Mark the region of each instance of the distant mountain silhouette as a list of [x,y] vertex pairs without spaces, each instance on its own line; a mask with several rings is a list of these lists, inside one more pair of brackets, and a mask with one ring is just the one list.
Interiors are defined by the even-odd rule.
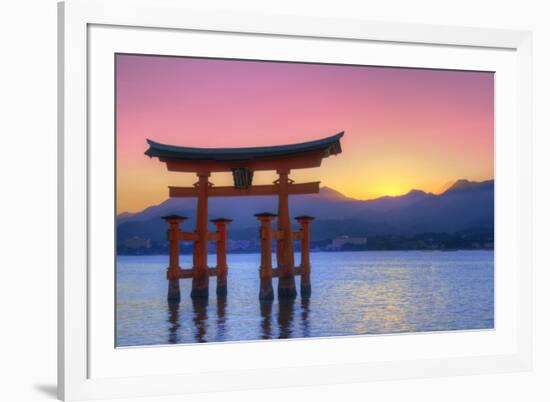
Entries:
[[[322,187],[319,194],[291,196],[290,207],[292,216],[307,214],[317,218],[312,226],[312,240],[330,239],[339,235],[361,236],[380,235],[410,235],[429,232],[440,232],[453,233],[474,228],[492,230],[494,213],[493,201],[494,195],[494,181],[475,182],[466,180],[458,180],[446,191],[439,195],[413,190],[404,195],[392,197],[388,196],[366,201],[350,198],[328,187]],[[182,226],[183,230],[192,231],[195,224],[196,199],[192,198],[169,199],[158,205],[149,207],[138,213],[122,213],[117,218],[117,240],[123,241],[134,236],[150,239],[159,242],[166,242],[166,224],[159,217],[169,214],[177,214],[190,217]],[[258,212],[267,211],[277,212],[277,198],[273,196],[256,196],[254,197],[233,197],[213,198],[209,199],[209,218],[224,217],[234,219],[229,228],[231,239],[256,239],[258,231],[258,222],[253,215]]]
[[322,194],[324,198],[337,200],[341,201],[342,200],[352,201],[356,201],[355,199],[348,197],[341,193],[335,190],[325,186],[320,188],[320,194]]
[[494,185],[494,181],[490,180],[481,182],[469,181],[465,179],[458,180],[451,186],[445,192],[455,191],[459,191],[472,189],[479,188],[483,187],[492,189]]

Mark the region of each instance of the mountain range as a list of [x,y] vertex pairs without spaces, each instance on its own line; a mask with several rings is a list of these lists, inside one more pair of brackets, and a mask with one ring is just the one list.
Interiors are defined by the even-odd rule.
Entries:
[[[312,240],[326,240],[341,235],[357,236],[390,235],[408,236],[423,233],[453,233],[469,230],[493,230],[494,223],[494,180],[475,182],[462,179],[457,181],[443,193],[438,195],[414,189],[402,196],[387,196],[369,200],[359,200],[347,197],[337,191],[324,186],[318,194],[290,196],[290,216],[306,214],[317,218],[312,225]],[[182,225],[182,230],[192,231],[195,223],[196,198],[172,198],[137,213],[123,213],[117,216],[117,239],[119,243],[134,236],[162,243],[166,241],[166,224],[160,217],[169,214],[177,214],[190,217]],[[224,217],[234,220],[229,227],[230,238],[237,240],[242,239],[256,239],[258,232],[258,223],[253,214],[266,211],[277,213],[277,196],[254,196],[250,197],[222,197],[209,199],[209,218]]]

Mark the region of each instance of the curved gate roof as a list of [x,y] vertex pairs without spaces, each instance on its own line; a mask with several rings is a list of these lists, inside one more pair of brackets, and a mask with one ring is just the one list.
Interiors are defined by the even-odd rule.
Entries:
[[339,133],[322,139],[300,143],[276,146],[233,148],[206,148],[186,147],[163,144],[147,139],[149,147],[145,152],[146,155],[163,159],[203,161],[241,161],[292,156],[314,152],[323,152],[324,157],[341,153],[340,139],[344,136],[344,131]]

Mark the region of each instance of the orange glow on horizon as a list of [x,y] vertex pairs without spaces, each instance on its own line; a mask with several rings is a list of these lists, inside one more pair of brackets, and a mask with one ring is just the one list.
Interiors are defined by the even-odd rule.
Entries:
[[[493,73],[352,66],[217,60],[151,56],[117,55],[117,213],[137,212],[168,199],[168,186],[190,186],[197,181],[195,175],[167,172],[165,164],[144,155],[147,137],[161,143],[197,147],[234,147],[280,145],[309,141],[344,131],[341,154],[324,159],[320,168],[291,171],[291,178],[297,182],[317,181],[349,197],[362,200],[405,194],[414,189],[439,194],[459,179],[482,181],[494,178],[493,138],[494,92]],[[254,184],[270,184],[275,178],[274,172],[255,172]],[[216,185],[232,185],[231,174],[213,174],[209,180]]]
[[[125,212],[139,212],[149,206],[157,205],[168,199],[168,186],[180,185],[185,186],[192,186],[196,181],[192,174],[181,174],[165,172],[143,173],[144,175],[129,177],[125,180],[119,180],[117,187],[117,214]],[[466,179],[472,181],[479,181],[492,180],[493,176],[480,176],[478,177],[460,177],[456,179],[446,179],[427,181],[423,183],[405,181],[398,179],[394,181],[365,181],[365,186],[357,186],[351,181],[347,183],[338,183],[337,181],[321,180],[321,187],[328,187],[350,198],[358,200],[371,200],[386,196],[394,197],[404,195],[413,190],[418,190],[438,195],[444,192],[458,179]],[[264,172],[255,172],[254,184],[269,184],[275,179],[275,175]],[[211,175],[211,181],[217,185],[232,185],[231,175],[218,173]],[[306,177],[300,178],[300,171],[295,171],[291,176],[297,181],[317,181],[320,177]],[[162,190],[157,192],[149,192],[143,185],[143,180]]]

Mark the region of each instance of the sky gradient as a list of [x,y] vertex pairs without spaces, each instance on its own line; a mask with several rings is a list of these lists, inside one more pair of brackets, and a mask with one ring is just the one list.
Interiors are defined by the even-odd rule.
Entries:
[[[165,164],[145,156],[146,138],[167,144],[201,147],[231,147],[275,145],[308,141],[345,131],[341,154],[324,159],[321,168],[292,171],[291,178],[298,182],[315,181],[358,199],[369,199],[387,195],[401,195],[415,188],[439,194],[457,179],[484,180],[493,178],[494,73],[315,64],[287,63],[154,56],[116,55],[116,74],[117,212],[135,212],[168,199],[168,185],[191,185],[197,180],[193,174],[167,172]],[[219,185],[231,185],[230,173],[218,173],[211,176],[210,181]],[[276,177],[270,172],[257,172],[253,183],[270,183]]]

